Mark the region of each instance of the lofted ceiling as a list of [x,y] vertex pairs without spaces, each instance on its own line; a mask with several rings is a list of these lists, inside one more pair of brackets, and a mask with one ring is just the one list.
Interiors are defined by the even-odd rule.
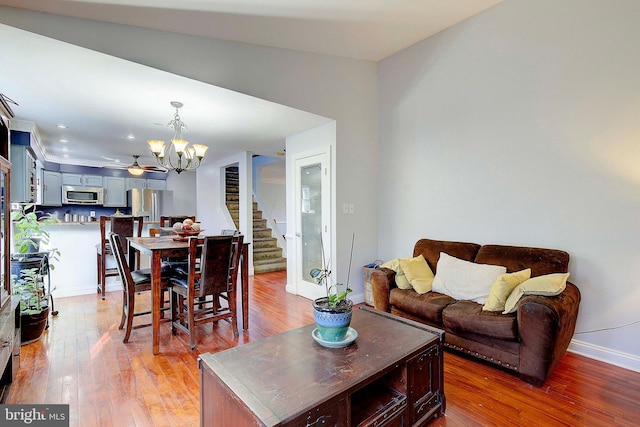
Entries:
[[[151,164],[153,160],[147,148],[146,139],[170,139],[171,131],[165,126],[174,114],[170,101],[185,103],[179,114],[189,128],[183,135],[188,140],[212,146],[219,156],[239,151],[251,151],[257,154],[273,155],[282,149],[285,137],[329,121],[323,117],[164,72],[0,24],[0,40],[12,40],[0,45],[0,61],[13,66],[0,72],[0,91],[20,104],[11,106],[18,120],[36,123],[47,158],[51,161],[98,166],[130,162],[132,154],[142,154],[141,163]],[[41,12],[240,42],[376,61],[382,59],[492,6],[501,0],[207,0],[0,0],[0,5]],[[66,130],[55,127],[64,122]]]

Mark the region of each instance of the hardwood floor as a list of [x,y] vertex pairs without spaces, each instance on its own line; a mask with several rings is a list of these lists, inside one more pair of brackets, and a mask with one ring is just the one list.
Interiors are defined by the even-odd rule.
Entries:
[[[121,292],[111,292],[103,302],[97,294],[57,299],[54,306],[61,314],[51,319],[51,326],[40,341],[21,347],[21,366],[6,403],[70,403],[70,426],[199,426],[199,380],[197,364],[198,353],[219,351],[311,323],[313,319],[309,300],[285,293],[286,271],[258,275],[251,278],[250,328],[234,340],[230,325],[223,321],[212,330],[212,325],[202,325],[197,332],[197,349],[191,353],[187,335],[171,336],[168,324],[161,325],[161,355],[152,356],[150,328],[133,330],[129,344],[121,343],[123,332],[117,329],[120,317]],[[541,388],[533,387],[498,369],[446,351],[445,356],[445,391],[447,399],[446,416],[435,421],[432,426],[514,425],[533,426],[567,425],[572,426],[640,426],[640,374],[570,353],[563,358],[560,365]],[[140,295],[141,303],[148,304],[149,295]]]

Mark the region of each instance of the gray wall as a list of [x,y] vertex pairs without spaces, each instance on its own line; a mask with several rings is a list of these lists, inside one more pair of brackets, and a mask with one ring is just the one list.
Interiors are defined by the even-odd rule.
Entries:
[[[628,324],[640,320],[640,166],[640,54],[636,43],[640,38],[640,2],[617,0],[508,0],[475,17],[382,61],[379,65],[379,219],[379,257],[385,259],[411,255],[412,245],[420,237],[451,240],[559,248],[571,253],[570,278],[583,292],[577,331],[585,331]],[[575,336],[572,349],[640,371],[640,324],[629,327]]]

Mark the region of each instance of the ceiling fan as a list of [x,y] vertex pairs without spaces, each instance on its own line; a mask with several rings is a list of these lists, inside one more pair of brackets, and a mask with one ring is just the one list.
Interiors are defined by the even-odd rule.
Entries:
[[[123,169],[127,170],[130,174],[134,176],[138,176],[142,175],[145,171],[150,172],[154,172],[167,173],[167,169],[157,166],[152,166],[140,165],[138,161],[140,155],[133,155],[133,164],[129,165],[124,164],[120,163],[116,163],[106,166],[111,168],[118,169]],[[108,159],[111,160],[116,160],[114,159]]]

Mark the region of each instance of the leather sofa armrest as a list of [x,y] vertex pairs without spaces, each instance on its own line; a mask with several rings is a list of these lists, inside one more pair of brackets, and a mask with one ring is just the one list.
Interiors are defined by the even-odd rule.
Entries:
[[520,377],[531,383],[540,386],[551,371],[555,368],[566,351],[573,336],[577,319],[580,300],[580,292],[574,284],[567,282],[566,288],[561,294],[551,297],[531,295],[524,296],[518,303],[517,319],[521,345],[519,367]]
[[395,271],[387,268],[378,268],[372,272],[371,277],[372,294],[374,303],[374,308],[381,311],[390,312],[390,305],[389,301],[390,297],[390,292],[392,288],[396,287],[395,282]]

